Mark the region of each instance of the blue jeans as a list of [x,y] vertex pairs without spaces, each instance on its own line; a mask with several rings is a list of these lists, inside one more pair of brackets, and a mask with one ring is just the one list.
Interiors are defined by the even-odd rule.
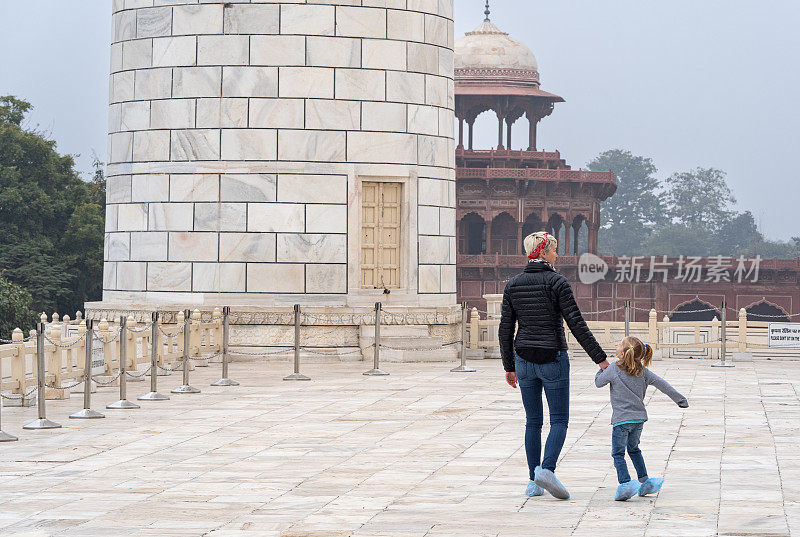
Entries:
[[644,460],[639,445],[641,435],[644,423],[628,423],[619,425],[613,427],[612,436],[612,455],[617,473],[619,484],[625,483],[631,480],[625,458],[626,449],[637,473],[638,480],[643,483],[647,478],[647,472]]
[[[515,369],[526,415],[525,448],[531,481],[534,479],[534,469],[539,465],[548,470],[555,471],[556,464],[565,440],[569,417],[569,358],[566,351],[559,351],[554,362],[543,364],[534,364],[515,355]],[[541,459],[542,446],[541,433],[543,422],[543,414],[542,393],[543,389],[547,400],[549,411],[550,429],[544,449],[544,458]]]

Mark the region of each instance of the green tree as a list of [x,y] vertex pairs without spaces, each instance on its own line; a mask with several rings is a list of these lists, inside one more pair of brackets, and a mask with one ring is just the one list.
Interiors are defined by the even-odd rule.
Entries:
[[5,339],[11,339],[12,331],[16,328],[21,328],[25,334],[30,329],[34,327],[37,317],[36,312],[32,309],[33,299],[31,295],[28,291],[17,285],[12,283],[2,276],[0,276],[0,338]]
[[664,206],[658,193],[660,185],[658,180],[655,176],[657,169],[651,158],[633,155],[629,150],[613,149],[600,154],[587,165],[590,170],[599,171],[613,171],[617,177],[617,191],[612,197],[602,203],[601,210],[602,225],[599,238],[601,252],[605,254],[627,255],[640,254],[649,236],[655,227],[664,222]]
[[714,168],[697,168],[689,172],[675,173],[665,181],[665,197],[668,215],[674,223],[681,223],[696,229],[703,227],[710,229],[718,228],[727,223],[735,216],[732,206],[736,201],[727,185],[725,172]]
[[755,219],[750,211],[737,214],[724,222],[718,228],[715,234],[715,242],[712,255],[720,255],[733,256],[749,254],[753,246],[764,242],[764,237],[758,230]]
[[643,249],[643,255],[666,255],[671,257],[688,256],[704,256],[717,255],[717,252],[712,251],[715,237],[713,232],[704,228],[698,229],[680,224],[670,223],[659,227],[648,237]]
[[36,310],[72,314],[88,300],[97,300],[101,297],[103,225],[105,186],[101,168],[98,164],[92,182],[84,182],[75,169],[72,157],[57,153],[54,142],[38,132],[22,127],[25,116],[31,104],[11,96],[0,97],[0,268],[8,280],[28,290]]

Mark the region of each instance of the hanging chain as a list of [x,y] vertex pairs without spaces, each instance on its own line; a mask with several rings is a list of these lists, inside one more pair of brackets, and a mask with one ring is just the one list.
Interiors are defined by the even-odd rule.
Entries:
[[38,390],[38,386],[34,386],[33,388],[23,395],[22,394],[18,394],[4,395],[0,392],[0,398],[7,400],[20,400],[29,398],[30,396]]

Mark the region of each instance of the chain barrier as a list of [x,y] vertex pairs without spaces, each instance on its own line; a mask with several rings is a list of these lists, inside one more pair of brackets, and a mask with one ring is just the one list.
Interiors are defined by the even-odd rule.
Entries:
[[329,325],[344,324],[374,324],[374,313],[352,314],[339,314],[332,316],[321,316],[305,312],[301,312],[301,316],[304,317],[303,321],[307,324],[309,320],[325,323]]
[[138,374],[130,373],[132,372],[126,370],[125,373],[128,377],[135,378],[141,378],[148,374],[151,370],[153,366],[149,366],[147,369],[142,372],[142,373]]
[[293,347],[285,347],[287,348],[278,351],[268,352],[258,352],[252,353],[243,351],[229,350],[229,354],[233,355],[256,356],[270,356],[275,355],[282,354],[293,351]]
[[415,351],[424,352],[438,350],[452,345],[456,345],[461,342],[455,342],[457,343],[442,344],[444,345],[434,347],[426,348],[408,348],[394,347],[381,343],[379,347],[392,350],[411,351]]
[[148,325],[140,329],[136,329],[128,327],[126,327],[128,331],[132,332],[133,333],[139,333],[149,331],[152,327],[154,323],[150,322]]
[[163,371],[169,373],[181,370],[184,360],[181,360],[177,362],[176,361],[177,365],[175,367],[171,368],[168,366],[162,366],[157,364],[157,367]]
[[[751,317],[780,319],[791,318],[800,316],[800,313],[790,314],[767,314],[751,313],[747,313],[748,320],[752,320]],[[735,308],[728,307],[727,309],[733,312],[738,314],[739,310]]]
[[54,341],[47,335],[47,331],[44,331],[43,334],[46,341],[55,346],[59,348],[66,349],[73,347],[86,337],[86,334],[90,331],[86,330],[78,338],[71,342],[67,344],[61,344]]
[[69,385],[63,386],[57,386],[44,383],[45,387],[56,390],[66,390],[74,388],[82,383],[87,379],[85,375],[78,380],[74,383]]
[[624,306],[614,308],[605,310],[596,311],[584,312],[580,312],[584,315],[595,315],[614,312],[622,310],[626,309],[625,308]]
[[158,326],[158,329],[161,334],[168,338],[174,338],[181,334],[185,328],[186,324],[184,322],[177,331],[171,334],[167,332],[163,329],[161,325]]
[[34,386],[33,388],[23,395],[19,394],[4,395],[0,392],[0,398],[7,400],[20,400],[29,398],[30,396],[38,390],[38,386]]
[[222,352],[217,352],[217,353],[206,356],[205,357],[201,356],[202,357],[189,356],[189,359],[195,361],[199,361],[208,360],[216,357],[222,355]]
[[5,344],[22,343],[27,342],[35,338],[37,334],[32,334],[25,338],[21,339],[17,341],[0,338],[0,343]]
[[98,336],[98,340],[102,343],[104,344],[108,344],[113,342],[119,337],[122,332],[122,327],[120,327],[114,335],[110,339],[106,340],[105,340]]
[[92,380],[97,384],[101,386],[105,386],[110,385],[117,381],[121,376],[123,372],[123,371],[120,370],[115,377],[114,377],[109,381],[101,381],[97,380],[97,377],[101,375],[91,377]]
[[305,351],[315,355],[328,356],[343,356],[356,354],[360,354],[362,351],[360,348],[348,351],[338,352],[330,352],[314,350],[314,349],[306,347],[301,347],[301,349]]

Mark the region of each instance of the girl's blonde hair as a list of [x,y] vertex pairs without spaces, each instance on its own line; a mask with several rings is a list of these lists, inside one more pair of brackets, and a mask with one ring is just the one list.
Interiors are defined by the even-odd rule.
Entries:
[[624,337],[621,344],[623,348],[623,357],[616,362],[618,366],[632,376],[642,376],[645,367],[649,367],[652,361],[653,356],[653,352],[651,347],[634,336]]
[[524,246],[526,255],[528,255],[542,242],[546,240],[547,241],[542,250],[543,251],[551,251],[557,247],[557,239],[551,235],[543,231],[539,231],[528,235],[524,240]]

